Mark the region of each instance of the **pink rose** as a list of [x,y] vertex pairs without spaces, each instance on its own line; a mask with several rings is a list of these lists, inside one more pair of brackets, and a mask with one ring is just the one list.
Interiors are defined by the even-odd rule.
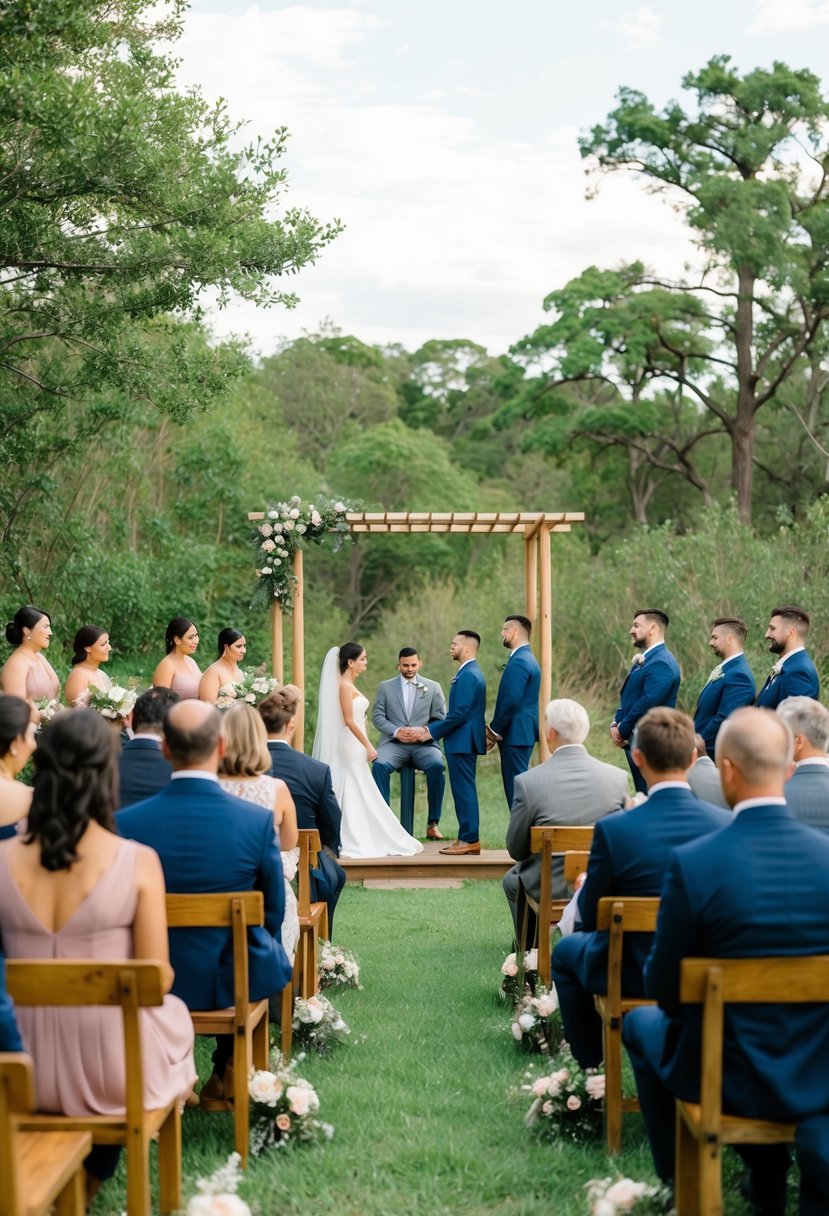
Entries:
[[581,1099],[576,1094],[571,1094],[567,1099],[567,1108],[572,1111],[578,1110],[582,1105]]
[[260,548],[267,553],[271,553],[276,548],[275,544],[272,540],[268,539],[263,542]]
[[542,1077],[537,1079],[536,1079],[532,1086],[532,1091],[535,1096],[540,1097],[544,1097],[548,1092],[548,1077]]
[[523,1034],[521,1027],[519,1026],[517,1022],[512,1023],[511,1029],[513,1036],[517,1041],[521,1041]]
[[605,1095],[605,1074],[598,1074],[586,1077],[585,1086],[588,1096],[595,1101],[599,1101],[603,1099]]
[[623,1211],[632,1210],[636,1202],[643,1194],[646,1188],[645,1184],[641,1182],[636,1182],[628,1178],[622,1178],[611,1186],[605,1194],[605,1198]]
[[553,1103],[548,1100],[543,1103],[541,1109],[543,1114],[548,1117],[552,1114],[553,1110]]
[[290,1116],[286,1113],[280,1113],[276,1118],[276,1125],[279,1130],[283,1132],[290,1130],[291,1124]]

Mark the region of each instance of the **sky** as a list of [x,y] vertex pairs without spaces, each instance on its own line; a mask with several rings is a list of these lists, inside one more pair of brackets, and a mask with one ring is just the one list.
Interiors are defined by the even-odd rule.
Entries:
[[610,266],[639,257],[663,275],[679,275],[694,255],[680,217],[628,175],[605,176],[591,200],[576,138],[608,115],[620,85],[640,89],[659,107],[682,95],[681,78],[719,54],[729,54],[742,72],[778,61],[815,71],[829,90],[829,0],[658,0],[640,5],[622,0],[364,0],[286,4],[276,0],[193,0],[176,52],[182,86],[198,85],[210,101],[223,96],[234,119],[247,121],[246,136],[268,136],[277,126],[289,128],[285,206],[303,206],[320,219],[340,218],[346,229],[313,265],[285,284],[302,298],[295,310],[261,309],[240,302],[208,312],[215,335],[247,334],[256,353],[272,354],[280,341],[316,331],[326,321],[370,344],[399,343],[412,351],[429,338],[468,338],[498,355],[545,320],[543,298],[590,265]]

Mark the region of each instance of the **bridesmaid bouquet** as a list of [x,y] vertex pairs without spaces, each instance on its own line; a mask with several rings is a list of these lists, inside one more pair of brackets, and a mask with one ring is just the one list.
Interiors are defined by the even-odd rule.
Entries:
[[39,698],[34,702],[40,716],[39,729],[43,728],[51,722],[56,713],[64,708],[60,701],[55,698]]
[[256,668],[244,669],[242,681],[226,684],[220,687],[216,704],[218,708],[227,708],[236,701],[242,701],[255,707],[267,696],[279,687],[279,682],[276,678],[267,676],[265,665]]
[[520,1093],[532,1095],[533,1100],[524,1118],[525,1127],[530,1128],[536,1125],[551,1139],[567,1138],[577,1140],[593,1138],[601,1130],[603,1101],[605,1089],[605,1075],[598,1069],[584,1070],[577,1064],[567,1043],[562,1042],[556,1055],[550,1060],[548,1071],[520,1087]]
[[319,980],[321,988],[338,987],[348,987],[361,988],[359,981],[360,969],[359,964],[354,954],[332,944],[328,941],[322,941],[321,948],[320,975]]
[[77,702],[110,720],[125,719],[131,713],[139,694],[137,687],[125,688],[115,684],[105,691],[101,690],[91,684],[86,691]]
[[312,1143],[332,1138],[334,1127],[315,1118],[319,1108],[319,1097],[310,1082],[295,1075],[296,1060],[285,1066],[278,1056],[271,1071],[254,1071],[248,1083],[251,1117],[250,1146],[254,1153],[259,1154],[271,1147],[283,1148],[292,1143]]

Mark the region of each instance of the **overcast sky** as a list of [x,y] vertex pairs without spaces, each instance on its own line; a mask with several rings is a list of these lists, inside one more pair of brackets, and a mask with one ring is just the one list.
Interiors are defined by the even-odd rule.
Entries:
[[208,98],[224,97],[234,118],[248,120],[251,136],[289,127],[287,204],[306,206],[321,219],[341,218],[347,229],[312,267],[288,283],[302,298],[294,311],[234,305],[209,317],[216,333],[248,333],[259,353],[270,354],[279,339],[315,330],[324,318],[369,343],[398,342],[412,350],[429,338],[469,338],[499,353],[542,321],[542,298],[586,267],[640,257],[664,273],[678,273],[691,253],[678,217],[634,182],[617,176],[604,180],[597,198],[588,202],[576,135],[607,116],[620,84],[642,89],[658,105],[681,94],[681,77],[715,54],[729,53],[742,72],[778,60],[815,71],[829,90],[829,0],[656,0],[638,7],[623,0],[379,0],[286,4],[275,0],[193,0],[177,53],[182,84],[199,84]]

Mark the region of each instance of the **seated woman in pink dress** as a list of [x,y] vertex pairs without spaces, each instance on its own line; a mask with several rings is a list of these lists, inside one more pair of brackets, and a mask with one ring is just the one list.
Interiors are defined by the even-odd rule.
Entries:
[[157,666],[153,676],[153,686],[170,688],[177,692],[181,699],[197,699],[199,695],[199,685],[202,674],[193,656],[199,644],[199,634],[197,626],[189,618],[179,617],[171,620],[167,627],[165,638],[166,655]]
[[[169,960],[163,873],[156,853],[111,831],[117,792],[116,740],[106,720],[88,709],[58,714],[41,737],[35,759],[36,772],[27,835],[0,843],[0,932],[5,958],[122,960],[130,958],[162,960],[168,994],[161,1007],[141,1010],[146,1106],[154,1108],[189,1095],[196,1079],[193,1052],[194,1033],[187,1006],[168,992],[173,978]],[[114,1008],[18,1008],[19,1031],[35,1063],[38,1110],[72,1115],[109,1114],[123,1110],[125,1083],[120,1011]],[[118,1146],[95,1146],[85,1164],[90,1195],[114,1171],[118,1156]]]
[[41,652],[48,647],[52,635],[51,622],[48,614],[33,606],[27,605],[20,609],[6,626],[6,639],[15,649],[0,670],[0,689],[4,694],[17,696],[32,702],[58,698],[60,691],[60,682],[52,667]]
[[90,686],[104,692],[111,688],[112,682],[107,674],[100,670],[100,665],[109,660],[111,649],[108,632],[99,626],[85,625],[78,630],[73,641],[72,670],[66,681],[64,688],[64,697],[66,705],[71,706],[85,703],[85,694]]

